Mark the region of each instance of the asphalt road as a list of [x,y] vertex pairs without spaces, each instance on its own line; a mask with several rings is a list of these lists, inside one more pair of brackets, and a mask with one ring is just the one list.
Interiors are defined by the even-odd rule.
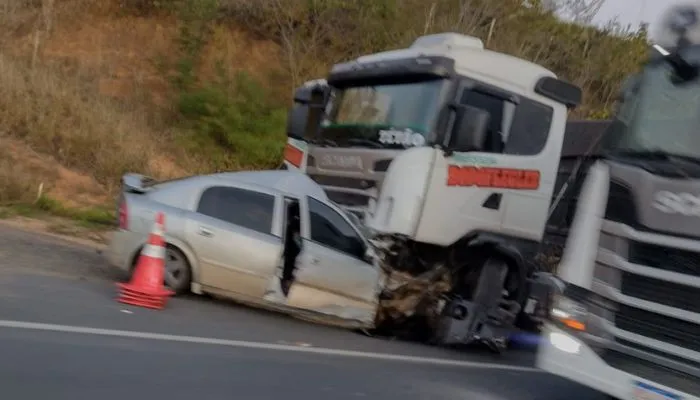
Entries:
[[118,276],[94,249],[0,226],[0,387],[2,399],[79,399],[99,396],[101,400],[130,398],[171,400],[198,397],[209,399],[307,399],[322,396],[337,399],[363,398],[402,399],[519,399],[545,400],[566,399],[603,400],[602,396],[580,386],[534,370],[532,351],[514,351],[498,357],[477,349],[462,351],[435,348],[418,344],[368,338],[348,331],[315,325],[279,315],[203,298],[191,297],[172,299],[166,310],[154,311],[125,306],[113,300],[117,290],[113,282]]

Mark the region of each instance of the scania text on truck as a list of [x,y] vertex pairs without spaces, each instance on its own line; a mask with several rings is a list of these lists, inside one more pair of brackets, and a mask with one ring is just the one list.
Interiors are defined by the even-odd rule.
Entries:
[[617,115],[601,141],[599,158],[587,172],[562,260],[558,268],[560,291],[552,300],[549,319],[544,328],[544,340],[538,352],[537,366],[549,372],[575,381],[618,399],[645,399],[700,400],[700,129],[700,28],[698,24],[700,5],[674,7],[663,20],[650,58],[639,74],[632,76],[623,88]]
[[408,331],[424,340],[442,344],[481,342],[501,351],[518,315],[524,310],[529,315],[538,315],[538,276],[531,274],[516,244],[542,240],[560,159],[568,111],[580,103],[581,89],[557,78],[551,70],[525,60],[485,49],[480,39],[452,33],[421,36],[409,48],[363,56],[351,62],[335,65],[325,80],[317,80],[297,90],[288,123],[289,141],[285,150],[285,167],[305,172],[323,186],[332,200],[363,218],[380,253],[387,280],[376,320],[378,330]]

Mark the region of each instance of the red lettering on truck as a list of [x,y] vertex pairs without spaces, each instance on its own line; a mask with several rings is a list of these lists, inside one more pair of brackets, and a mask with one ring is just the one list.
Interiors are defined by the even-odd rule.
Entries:
[[540,172],[536,170],[529,170],[505,168],[499,168],[467,166],[449,165],[448,170],[447,186],[453,186],[466,187],[470,186],[507,189],[528,190],[538,190],[540,183]]

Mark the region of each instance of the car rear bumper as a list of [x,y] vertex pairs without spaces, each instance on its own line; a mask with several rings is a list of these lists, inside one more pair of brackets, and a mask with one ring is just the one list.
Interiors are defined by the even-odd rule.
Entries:
[[559,329],[549,324],[545,324],[542,334],[543,339],[537,354],[537,367],[555,375],[568,379],[604,393],[620,400],[637,400],[643,398],[635,393],[636,382],[669,392],[684,400],[700,400],[700,398],[630,374],[610,366],[599,357],[590,347]]
[[120,269],[126,272],[130,272],[132,261],[136,253],[143,243],[144,239],[143,236],[137,233],[120,229],[114,232],[108,248],[105,254],[108,261],[111,265]]

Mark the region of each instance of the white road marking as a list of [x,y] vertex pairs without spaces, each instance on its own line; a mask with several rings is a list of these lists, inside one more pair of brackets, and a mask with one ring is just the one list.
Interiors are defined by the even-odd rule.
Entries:
[[76,326],[5,320],[0,320],[0,328],[8,328],[93,335],[177,342],[214,345],[252,349],[284,351],[359,358],[392,361],[396,361],[468,368],[532,372],[542,372],[536,368],[501,364],[424,357],[335,349],[329,348],[303,347],[280,344],[189,336],[184,336],[145,332],[106,329]]

